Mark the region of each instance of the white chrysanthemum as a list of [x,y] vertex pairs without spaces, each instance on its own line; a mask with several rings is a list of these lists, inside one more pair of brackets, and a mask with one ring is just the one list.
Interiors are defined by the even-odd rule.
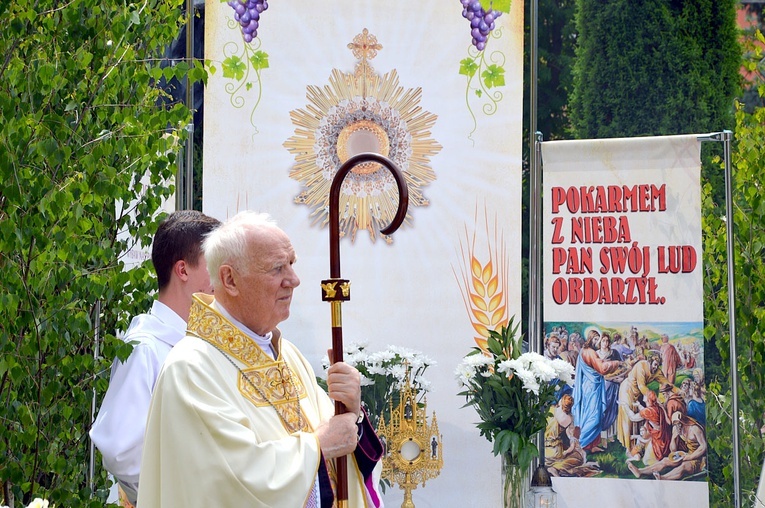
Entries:
[[523,369],[515,370],[515,374],[522,380],[524,390],[531,392],[538,396],[539,393],[540,385],[539,381],[533,372],[529,370]]
[[26,507],[29,508],[48,508],[49,504],[49,502],[40,498],[36,498]]
[[475,377],[476,373],[474,369],[470,366],[464,363],[458,365],[455,371],[455,376],[460,386],[469,386]]
[[362,366],[367,364],[371,355],[368,354],[364,347],[359,348],[354,348],[350,350],[345,351],[344,357],[344,361],[350,365],[355,367],[358,366]]
[[516,375],[522,382],[524,390],[538,395],[540,386],[539,380],[533,371],[526,368],[526,364],[530,364],[529,357],[523,358],[523,355],[517,359],[501,361],[497,368],[498,372],[503,373],[509,377],[512,374]]
[[375,362],[384,363],[389,361],[395,358],[395,353],[389,349],[374,353],[370,356],[370,360]]
[[407,370],[405,366],[400,364],[392,365],[389,369],[389,373],[394,376],[394,377],[400,384],[407,379]]
[[413,384],[417,387],[418,391],[429,392],[432,385],[430,381],[421,376],[416,376],[414,380]]
[[569,363],[561,359],[552,359],[552,365],[557,373],[558,379],[566,383],[570,386],[573,386],[574,367]]
[[520,358],[516,359],[505,360],[499,363],[497,370],[501,373],[505,374],[509,377],[514,371],[525,369],[524,365]]
[[421,363],[426,366],[432,367],[437,365],[437,362],[433,359],[423,354],[424,355],[420,355]]
[[370,375],[377,375],[386,376],[388,373],[388,369],[379,363],[376,363],[368,365],[367,369]]
[[538,354],[535,353],[527,358],[529,370],[534,373],[535,377],[540,381],[545,382],[549,382],[558,378],[558,373],[552,365],[552,364],[549,360]]
[[417,371],[430,366],[434,365],[433,361],[423,355],[416,355],[409,359],[409,364],[412,371]]
[[361,386],[370,386],[374,384],[374,380],[365,376],[366,375],[361,374],[360,385]]
[[345,354],[353,354],[360,351],[364,350],[368,347],[368,343],[364,342],[351,342],[345,344],[343,348]]
[[485,373],[488,366],[493,365],[493,359],[490,358],[484,355],[479,354],[465,357],[455,370],[455,375],[461,385],[468,386],[479,373]]
[[418,353],[411,349],[404,347],[394,345],[390,345],[389,349],[392,353],[397,354],[403,359],[409,361],[413,360],[418,354]]

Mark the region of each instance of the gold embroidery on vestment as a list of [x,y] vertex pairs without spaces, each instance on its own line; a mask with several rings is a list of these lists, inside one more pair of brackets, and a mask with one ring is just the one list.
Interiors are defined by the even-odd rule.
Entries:
[[258,408],[272,406],[277,412],[288,431],[293,432],[307,429],[305,419],[301,417],[301,412],[298,399],[306,397],[306,391],[299,377],[293,375],[286,362],[279,357],[275,360],[265,353],[260,346],[242,332],[227,319],[210,306],[213,300],[209,295],[194,295],[188,323],[188,332],[204,340],[245,365],[238,374],[238,388],[241,394]]

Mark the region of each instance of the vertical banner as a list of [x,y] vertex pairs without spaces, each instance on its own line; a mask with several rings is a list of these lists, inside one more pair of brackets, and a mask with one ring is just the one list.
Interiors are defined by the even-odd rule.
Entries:
[[708,506],[706,421],[703,349],[703,306],[700,179],[700,144],[695,135],[662,137],[546,142],[542,144],[544,187],[544,355],[566,359],[575,366],[574,387],[562,393],[551,414],[545,436],[546,462],[563,507],[608,506],[664,506],[700,508]]
[[[427,418],[437,420],[444,465],[439,475],[425,484],[414,482],[413,498],[417,506],[496,506],[500,504],[500,462],[477,428],[478,416],[460,400],[454,370],[468,350],[485,337],[486,330],[521,314],[521,187],[523,42],[523,1],[495,1],[486,37],[463,16],[479,2],[426,0],[404,4],[366,0],[279,0],[250,2],[259,14],[249,14],[243,30],[244,3],[207,0],[205,8],[205,56],[210,75],[205,91],[203,209],[220,220],[246,209],[270,213],[291,238],[299,259],[295,269],[303,282],[295,293],[290,318],[279,326],[285,336],[305,353],[319,376],[324,376],[321,362],[331,344],[331,306],[321,300],[321,280],[329,278],[328,192],[334,175],[343,162],[359,152],[380,152],[400,167],[407,181],[410,201],[406,222],[391,237],[379,233],[392,219],[399,199],[389,172],[375,163],[359,165],[345,178],[340,197],[340,253],[342,277],[352,281],[352,298],[342,306],[344,343],[364,343],[369,351],[381,351],[391,345],[420,351],[437,363],[424,373],[432,390],[427,394]],[[404,494],[396,483],[385,491],[385,504],[400,505]]]

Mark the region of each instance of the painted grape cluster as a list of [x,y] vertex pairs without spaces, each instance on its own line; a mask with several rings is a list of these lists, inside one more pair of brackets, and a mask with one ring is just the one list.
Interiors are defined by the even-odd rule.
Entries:
[[490,32],[495,28],[495,20],[501,16],[501,12],[490,8],[487,12],[484,8],[479,0],[460,0],[463,7],[462,16],[470,22],[472,39],[472,43],[480,52],[484,49]]
[[244,40],[248,43],[252,41],[257,35],[260,21],[261,13],[268,9],[268,2],[265,0],[230,0],[226,3],[234,9],[234,18],[240,25]]

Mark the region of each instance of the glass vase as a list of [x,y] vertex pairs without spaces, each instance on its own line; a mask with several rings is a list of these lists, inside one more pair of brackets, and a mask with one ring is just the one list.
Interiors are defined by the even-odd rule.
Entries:
[[501,467],[502,479],[502,499],[504,508],[524,508],[525,494],[529,487],[529,473],[528,468],[524,468],[520,466],[515,458],[508,454],[502,455]]

